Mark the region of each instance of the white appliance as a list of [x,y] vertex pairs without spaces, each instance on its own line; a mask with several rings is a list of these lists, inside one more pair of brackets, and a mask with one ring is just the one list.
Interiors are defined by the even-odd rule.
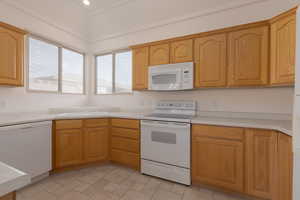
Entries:
[[194,66],[193,62],[185,62],[187,63],[168,64],[164,65],[152,66],[149,67],[149,90],[162,91],[184,90],[193,89],[194,77]]
[[147,174],[187,185],[191,185],[190,165],[191,139],[191,120],[196,114],[196,102],[190,101],[161,101],[156,105],[156,109],[151,115],[145,116],[141,123],[141,171],[143,174]]
[[34,123],[17,125],[0,127],[0,161],[9,165],[28,174],[33,178],[34,178],[49,172],[52,168],[52,144],[51,129],[52,121],[47,121],[45,122],[38,122]]

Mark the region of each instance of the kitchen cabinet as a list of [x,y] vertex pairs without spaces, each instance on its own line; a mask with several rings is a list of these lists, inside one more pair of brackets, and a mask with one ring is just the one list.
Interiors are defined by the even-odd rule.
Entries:
[[150,66],[156,65],[169,64],[170,62],[170,45],[168,44],[160,44],[158,45],[150,46]]
[[193,39],[187,39],[189,40],[176,41],[171,43],[171,63],[191,62],[193,61]]
[[276,173],[277,147],[277,132],[267,130],[251,129],[246,129],[246,181],[246,190],[247,194],[261,198],[268,199],[275,199],[276,197],[277,185],[278,181],[276,177]]
[[139,170],[140,166],[140,121],[131,119],[112,119],[111,122],[112,126],[111,133],[111,161],[122,164],[135,169]]
[[260,26],[262,27],[249,28],[237,31],[231,32],[228,35],[228,41],[229,45],[228,50],[228,86],[262,86],[268,84],[269,74],[269,26]]
[[279,182],[278,189],[278,193],[279,191],[278,198],[280,200],[292,200],[293,177],[293,158],[292,141],[292,137],[286,135],[281,133],[278,133],[278,152],[277,156],[278,164],[278,184]]
[[133,52],[133,90],[146,90],[148,87],[148,76],[149,56],[149,49],[148,47],[144,47],[142,48],[134,49]]
[[244,192],[244,145],[242,140],[244,136],[243,129],[237,128],[220,127],[199,125],[193,125],[192,130],[192,179],[193,183],[201,183],[219,187],[230,190],[240,192]]
[[26,32],[22,30],[4,23],[0,22],[0,85],[17,86],[24,86],[23,70],[24,72],[24,36]]
[[55,147],[56,155],[55,166],[58,168],[74,165],[82,163],[83,157],[83,144],[82,140],[83,136],[83,133],[81,129],[69,129],[65,130],[57,130],[56,133],[56,141],[55,139],[56,149]]
[[103,127],[99,128],[86,128],[84,132],[84,160],[88,162],[106,160],[108,159],[109,147],[109,132],[107,127]]
[[16,200],[16,193],[14,192],[12,193],[10,193],[4,196],[0,197],[0,200]]
[[295,48],[296,42],[296,10],[293,12],[288,14],[281,17],[277,20],[271,24],[271,85],[290,85],[294,84],[295,80],[295,58],[296,46]]
[[195,45],[194,49],[195,53],[195,88],[208,87],[222,87],[226,86],[227,68],[227,45],[226,34],[220,34],[198,38],[195,39]]

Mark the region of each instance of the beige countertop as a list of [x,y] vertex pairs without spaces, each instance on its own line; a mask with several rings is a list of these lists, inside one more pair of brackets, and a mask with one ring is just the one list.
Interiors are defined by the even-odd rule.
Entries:
[[[104,117],[119,118],[140,119],[144,119],[144,117],[147,113],[139,112],[94,112],[72,112],[70,113],[57,113],[53,114],[41,113],[26,113],[6,114],[0,115],[0,126],[7,126],[19,124],[29,123],[43,121],[47,121],[65,119],[72,119],[95,118],[100,118]],[[248,118],[242,117],[228,117],[200,116],[192,119],[192,123],[195,124],[216,125],[221,126],[228,126],[237,127],[252,128],[267,129],[274,130],[282,132],[291,136],[293,135],[292,128],[292,120],[268,119],[259,119],[252,116]]]

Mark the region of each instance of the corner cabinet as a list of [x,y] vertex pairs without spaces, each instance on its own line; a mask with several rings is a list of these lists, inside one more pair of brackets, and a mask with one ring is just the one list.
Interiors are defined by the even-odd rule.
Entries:
[[17,86],[23,86],[24,84],[23,76],[24,66],[24,36],[26,32],[15,27],[0,22],[0,85]]
[[268,84],[269,74],[269,26],[261,26],[263,27],[250,28],[228,33],[229,46],[228,51],[229,57],[228,64],[229,62],[228,71],[228,86],[262,86]]
[[271,24],[271,85],[289,85],[294,84],[295,80],[295,70],[296,34],[296,11],[292,13],[279,19]]
[[146,90],[148,87],[148,76],[149,56],[149,48],[147,47],[143,47],[145,48],[141,48],[135,49],[133,51],[133,90]]
[[221,34],[219,35],[215,35],[198,38],[195,39],[194,51],[195,53],[195,87],[199,88],[206,87],[226,87],[227,63],[226,65],[227,59],[227,45],[226,34]]

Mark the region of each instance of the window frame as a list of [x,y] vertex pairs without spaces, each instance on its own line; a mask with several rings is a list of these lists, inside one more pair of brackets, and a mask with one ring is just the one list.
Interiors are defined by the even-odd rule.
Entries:
[[[26,58],[25,64],[26,68],[26,91],[32,93],[49,93],[53,94],[70,95],[86,95],[86,54],[80,51],[70,47],[68,47],[60,43],[45,38],[37,35],[31,34],[29,34],[26,39],[26,54],[25,58]],[[29,62],[30,60],[30,41],[29,43],[30,38],[44,42],[57,47],[58,49],[58,90],[56,91],[39,90],[31,89],[29,86],[29,82],[30,76],[29,78],[30,72],[29,74],[30,68]],[[81,93],[73,93],[63,92],[62,89],[62,85],[63,79],[62,81],[63,73],[62,75],[63,69],[63,49],[69,50],[77,53],[83,56],[83,66],[82,73],[83,77],[82,82],[83,80],[83,86],[82,84],[83,89]]]
[[[95,61],[95,66],[94,85],[94,94],[97,95],[132,95],[133,93],[133,87],[131,88],[131,92],[116,92],[116,86],[115,88],[116,82],[115,83],[116,72],[116,65],[115,58],[117,53],[122,53],[131,51],[132,53],[132,49],[128,48],[124,48],[126,49],[121,49],[104,53],[98,54],[97,53],[94,57]],[[97,57],[101,56],[105,56],[107,55],[112,55],[112,92],[110,93],[98,93],[98,85],[97,87],[98,79],[97,75],[98,73],[98,66]],[[133,70],[133,66],[132,65],[132,70]],[[133,75],[133,71],[131,72]]]

